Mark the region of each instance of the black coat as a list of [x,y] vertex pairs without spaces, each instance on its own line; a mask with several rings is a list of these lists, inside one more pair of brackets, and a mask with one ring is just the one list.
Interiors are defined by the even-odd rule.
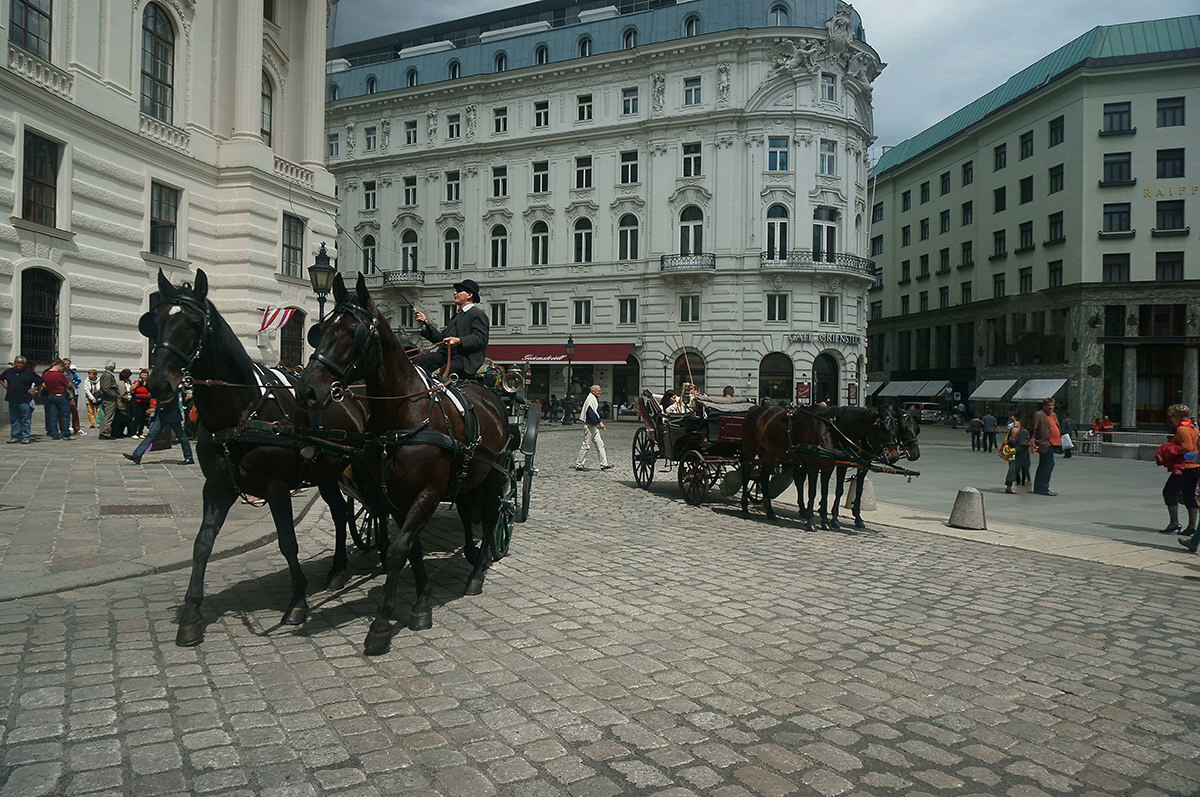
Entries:
[[490,325],[487,315],[477,303],[465,311],[456,314],[446,326],[440,330],[426,321],[421,330],[421,336],[433,342],[439,342],[448,337],[458,337],[462,342],[451,351],[463,360],[464,376],[473,376],[483,364],[486,354],[489,337]]

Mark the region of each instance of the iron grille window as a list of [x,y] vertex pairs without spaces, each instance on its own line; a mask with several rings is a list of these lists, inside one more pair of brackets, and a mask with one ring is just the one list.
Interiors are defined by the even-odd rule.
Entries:
[[301,277],[301,265],[305,224],[302,219],[284,213],[282,225],[282,249],[281,272],[284,276],[295,277]]
[[24,220],[50,227],[56,227],[57,207],[57,181],[59,161],[58,144],[26,130],[24,138],[22,216]]
[[177,220],[180,191],[158,183],[151,184],[150,231],[150,253],[169,258],[176,258],[177,228]]
[[22,272],[20,350],[31,362],[42,364],[51,362],[58,350],[57,335],[59,324],[58,304],[61,280],[51,272],[33,267]]
[[281,360],[288,364],[295,365],[301,364],[304,360],[303,355],[303,342],[306,316],[298,309],[289,319],[280,330],[280,352]]

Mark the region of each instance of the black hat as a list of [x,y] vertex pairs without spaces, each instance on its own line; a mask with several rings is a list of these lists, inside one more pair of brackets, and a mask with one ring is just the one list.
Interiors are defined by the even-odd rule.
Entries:
[[459,282],[454,283],[453,287],[456,292],[461,291],[471,292],[474,302],[480,302],[479,286],[474,280],[466,279]]

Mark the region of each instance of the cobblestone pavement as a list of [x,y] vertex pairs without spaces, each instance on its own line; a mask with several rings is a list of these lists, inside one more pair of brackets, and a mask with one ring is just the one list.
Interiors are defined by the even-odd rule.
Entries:
[[[287,592],[286,568],[273,546],[242,553],[209,566],[206,642],[196,649],[174,647],[174,617],[187,580],[183,570],[0,603],[0,797],[12,795],[560,795],[1012,795],[1195,795],[1200,792],[1200,689],[1195,679],[1200,582],[1178,577],[893,528],[805,532],[793,520],[742,519],[730,505],[687,507],[669,476],[645,491],[634,488],[627,461],[630,427],[612,430],[612,472],[574,472],[579,426],[542,434],[531,521],[517,527],[511,555],[493,567],[483,596],[461,597],[468,567],[452,550],[461,537],[455,514],[441,510],[427,539],[436,601],[432,631],[399,631],[387,656],[366,659],[360,650],[381,582],[368,555],[355,556],[356,576],[342,593],[312,593],[312,618],[301,630],[277,626]],[[301,543],[310,582],[319,585],[330,555],[325,538]]]

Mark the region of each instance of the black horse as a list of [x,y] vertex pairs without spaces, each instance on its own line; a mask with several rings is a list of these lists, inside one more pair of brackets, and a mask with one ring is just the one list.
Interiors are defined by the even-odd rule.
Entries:
[[310,330],[309,341],[315,349],[304,372],[298,396],[309,407],[324,408],[352,382],[364,379],[369,407],[364,456],[353,464],[355,481],[365,489],[373,511],[389,513],[398,524],[387,545],[387,577],[378,613],[365,639],[365,654],[376,655],[387,652],[394,630],[390,621],[396,606],[398,576],[406,560],[412,564],[417,593],[408,628],[419,631],[432,626],[431,601],[420,536],[440,502],[454,499],[466,532],[465,554],[474,567],[465,594],[481,593],[492,552],[474,548],[474,527],[493,528],[500,513],[501,494],[509,478],[503,467],[517,441],[510,434],[505,407],[491,391],[474,382],[461,386],[462,408],[439,383],[433,383],[411,363],[402,344],[375,307],[360,273],[355,292],[347,291],[339,274],[333,284],[335,307],[323,324]]
[[761,501],[768,518],[774,520],[776,516],[771,503],[771,475],[776,469],[790,467],[797,494],[799,512],[806,525],[811,528],[811,505],[806,508],[802,486],[803,465],[813,454],[807,452],[832,451],[835,446],[828,424],[805,408],[784,409],[773,405],[762,405],[750,411],[744,419],[740,466],[742,489],[742,515],[749,515],[749,504],[754,466],[758,466],[757,482],[762,496]]
[[238,495],[253,495],[267,500],[276,528],[279,548],[288,563],[293,591],[281,622],[295,626],[307,620],[306,579],[300,567],[291,498],[293,489],[314,483],[329,506],[336,528],[336,550],[328,582],[335,587],[344,577],[347,562],[345,541],[349,507],[337,486],[349,450],[326,439],[275,433],[282,431],[322,428],[340,430],[349,435],[362,435],[366,413],[354,404],[336,406],[317,416],[302,409],[293,395],[294,385],[286,383],[279,372],[253,363],[235,334],[207,297],[208,281],[204,270],[197,271],[194,285],[173,286],[160,270],[158,277],[161,305],[142,316],[138,330],[155,343],[149,389],[158,400],[172,400],[186,373],[194,379],[194,402],[200,421],[196,450],[204,476],[202,522],[194,543],[191,578],[180,615],[176,645],[193,646],[203,641],[204,623],[200,609],[204,594],[204,575],[217,535]]

